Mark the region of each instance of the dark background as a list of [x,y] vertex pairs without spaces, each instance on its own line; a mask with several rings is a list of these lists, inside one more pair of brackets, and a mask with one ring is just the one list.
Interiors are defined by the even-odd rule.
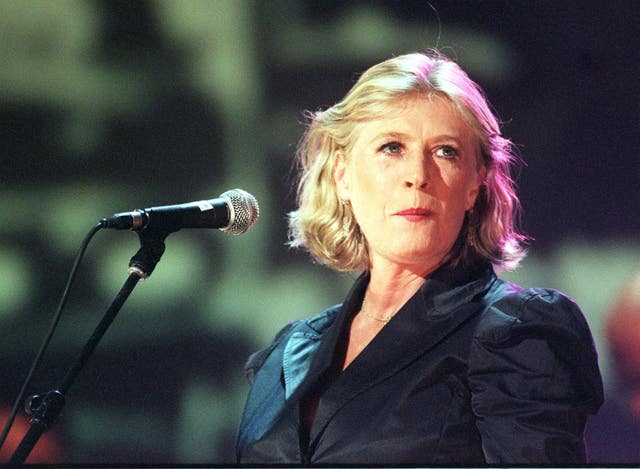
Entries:
[[[67,408],[47,436],[59,450],[44,456],[49,462],[231,463],[235,433],[247,387],[241,367],[249,353],[267,344],[281,326],[295,318],[311,315],[342,299],[353,277],[333,273],[286,247],[286,214],[294,205],[293,153],[302,131],[302,111],[325,107],[340,99],[364,69],[392,55],[436,47],[458,61],[485,90],[525,163],[518,175],[526,231],[535,239],[521,270],[504,276],[525,285],[553,286],[567,292],[581,304],[598,344],[607,386],[613,386],[607,348],[602,336],[603,319],[622,281],[639,261],[639,31],[638,1],[320,1],[168,0],[144,1],[0,0],[0,272],[3,285],[0,289],[0,399],[10,407],[54,312],[82,237],[101,217],[125,210],[215,197],[236,186],[255,194],[261,205],[261,219],[254,229],[239,237],[195,229],[176,233],[167,240],[167,252],[152,277],[137,288],[69,394]],[[36,393],[55,387],[126,277],[128,261],[140,245],[131,232],[99,232],[90,247],[46,361],[29,390]]]

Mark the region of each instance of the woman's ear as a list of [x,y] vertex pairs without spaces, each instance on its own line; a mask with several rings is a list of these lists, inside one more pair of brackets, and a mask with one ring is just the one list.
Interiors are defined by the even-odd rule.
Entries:
[[483,185],[487,177],[488,171],[485,165],[480,165],[477,171],[476,176],[476,180],[471,186],[467,195],[466,210],[469,210],[473,208],[479,192],[480,186]]
[[345,202],[350,200],[349,183],[349,177],[347,165],[344,154],[341,150],[337,150],[334,155],[334,170],[333,177],[337,192],[338,197]]

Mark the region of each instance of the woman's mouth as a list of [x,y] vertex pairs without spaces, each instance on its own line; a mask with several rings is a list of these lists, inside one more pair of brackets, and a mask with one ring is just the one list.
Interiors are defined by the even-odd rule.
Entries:
[[433,213],[432,211],[425,208],[410,208],[398,212],[393,215],[402,217],[408,221],[416,222],[421,221],[431,216]]

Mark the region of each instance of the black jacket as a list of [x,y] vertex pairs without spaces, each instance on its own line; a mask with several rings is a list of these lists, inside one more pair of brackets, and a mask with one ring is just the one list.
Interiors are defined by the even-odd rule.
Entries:
[[358,311],[368,282],[367,274],[359,278],[343,304],[327,310],[313,318],[288,324],[268,348],[252,355],[246,367],[252,383],[238,435],[237,454],[240,463],[343,464],[453,464],[584,463],[586,458],[582,435],[587,416],[601,406],[603,394],[596,353],[588,327],[577,305],[565,296],[553,290],[521,288],[496,278],[490,265],[480,264],[470,269],[441,269],[433,274],[343,373],[342,371],[321,398],[310,434],[303,437],[300,421],[300,399],[319,382],[335,360],[336,348],[354,313]]

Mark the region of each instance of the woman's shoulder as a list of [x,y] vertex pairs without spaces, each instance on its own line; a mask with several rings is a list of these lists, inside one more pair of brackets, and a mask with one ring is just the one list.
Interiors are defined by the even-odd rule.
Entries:
[[599,371],[595,344],[588,325],[579,307],[573,299],[558,290],[547,288],[521,288],[505,283],[505,289],[486,309],[476,328],[469,361],[470,375],[483,376],[488,380],[499,369],[530,378],[533,371],[540,377],[553,377],[557,383],[563,382],[561,370],[566,372],[566,389],[571,389],[579,382],[584,394],[590,396],[587,400],[596,404],[602,400],[602,382]]
[[272,344],[277,343],[283,340],[283,338],[288,336],[294,332],[298,332],[316,334],[322,334],[326,328],[330,326],[333,322],[340,310],[342,305],[338,304],[324,310],[320,313],[312,316],[292,321],[286,325],[276,334]]
[[468,375],[474,412],[478,418],[478,427],[482,435],[483,447],[488,463],[503,462],[517,463],[524,462],[567,462],[585,460],[582,438],[586,415],[595,413],[603,401],[602,382],[598,367],[596,350],[587,324],[576,302],[558,290],[546,288],[521,288],[502,282],[495,287],[489,296],[493,295],[477,326],[469,354]]
[[499,280],[489,294],[490,302],[476,329],[476,338],[482,341],[499,342],[512,338],[513,334],[525,330],[532,334],[543,334],[550,339],[556,335],[576,335],[592,343],[591,334],[586,320],[580,308],[572,298],[562,292],[555,289],[534,287],[530,288],[523,288],[509,282]]
[[286,344],[287,340],[295,333],[306,334],[317,336],[321,335],[324,330],[332,324],[342,305],[339,304],[326,309],[320,313],[310,317],[295,320],[287,324],[278,331],[274,338],[268,346],[253,353],[248,359],[245,365],[245,372],[250,382],[259,368],[260,369],[269,356],[280,346]]

